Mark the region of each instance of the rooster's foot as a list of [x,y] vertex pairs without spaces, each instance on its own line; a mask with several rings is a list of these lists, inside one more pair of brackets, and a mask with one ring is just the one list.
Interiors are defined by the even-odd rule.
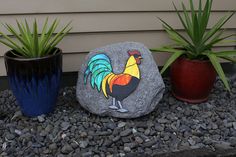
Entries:
[[119,108],[113,105],[108,107],[111,109],[116,110]]
[[128,112],[129,111],[123,108],[119,109],[118,108],[117,112],[124,113]]

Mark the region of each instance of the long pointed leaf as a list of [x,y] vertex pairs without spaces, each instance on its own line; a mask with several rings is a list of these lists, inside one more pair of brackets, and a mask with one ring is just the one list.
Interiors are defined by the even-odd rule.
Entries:
[[18,34],[16,30],[11,26],[7,24],[5,24],[4,27],[13,35],[22,43],[22,47],[23,45],[28,51],[30,49],[27,43],[20,34]]
[[217,58],[214,54],[210,53],[207,54],[207,55],[209,58],[216,71],[224,84],[226,89],[229,91],[230,91],[230,87],[225,75],[223,70]]
[[[221,38],[217,37],[214,39],[209,43],[205,46],[206,50],[210,49],[212,47],[216,44],[222,41],[223,41],[228,38],[234,35],[229,35]],[[220,36],[220,35],[219,34],[219,36]]]
[[221,18],[211,29],[208,33],[207,32],[202,41],[202,43],[203,43],[207,42],[213,35],[219,31],[222,27],[234,14],[234,12]]
[[9,42],[14,46],[18,48],[18,49],[23,51],[24,52],[25,52],[24,49],[23,49],[19,46],[10,38],[6,35],[4,33],[0,32],[0,36],[1,35]]
[[34,52],[35,56],[33,57],[39,57],[40,56],[39,53],[39,47],[38,43],[39,45],[38,38],[38,32],[37,23],[35,19],[33,26],[35,27],[33,28],[34,32],[33,34],[34,40]]
[[4,40],[0,40],[1,43],[13,49],[16,54],[17,55],[21,55],[28,58],[37,57],[41,57],[49,54],[48,50],[52,50],[65,36],[71,29],[72,28],[68,28],[70,24],[70,23],[65,26],[60,32],[54,34],[55,30],[56,30],[59,23],[59,22],[56,18],[53,22],[49,27],[49,29],[47,29],[48,18],[47,18],[44,23],[43,28],[41,34],[41,36],[38,30],[38,25],[36,20],[34,20],[32,27],[31,29],[26,19],[25,19],[24,23],[20,23],[20,22],[16,20],[17,26],[18,26],[18,30],[15,29],[15,28],[8,24],[4,24],[4,26],[12,35],[16,37],[16,41],[12,39],[7,35],[3,34],[5,33],[0,32],[0,36],[1,36],[6,39]]
[[22,55],[23,53],[26,57],[27,55],[28,54],[23,51],[21,51],[23,50],[18,47],[5,41],[0,39],[0,42],[5,45],[11,48],[12,49],[18,51],[16,52],[21,52]]
[[161,71],[161,74],[163,74],[170,65],[178,58],[185,53],[183,52],[185,51],[176,51],[175,53],[171,55],[171,56],[167,61]]
[[193,24],[189,16],[189,14],[183,2],[182,3],[183,12],[184,14],[186,23],[187,23],[188,28],[189,36],[193,42]]
[[44,23],[44,24],[41,34],[39,41],[39,52],[42,52],[43,46],[43,41],[45,37],[47,29],[48,21],[48,17],[47,17]]
[[236,50],[231,50],[233,51],[223,51],[217,52],[213,52],[216,56],[221,57],[226,57],[224,56],[231,57],[235,57],[236,55]]
[[202,37],[206,31],[209,20],[209,18],[211,14],[212,1],[207,0],[207,1],[204,8],[201,20],[200,19],[201,32],[202,30],[201,35]]
[[236,63],[236,59],[234,58],[229,57],[225,56],[220,56],[220,58],[224,59],[231,62]]
[[53,23],[49,28],[45,36],[45,37],[41,43],[41,44],[44,48],[44,51],[42,51],[42,54],[46,54],[48,52],[45,52],[49,49],[50,45],[48,45],[48,43],[50,40],[53,34],[57,27],[59,22],[58,21],[56,18],[53,22]]
[[50,53],[53,48],[68,34],[68,31],[69,33],[72,28],[71,28],[56,38],[56,40],[53,40],[55,41],[51,43],[51,46],[48,51],[47,49],[47,52]]
[[189,25],[190,25],[188,21],[186,19],[186,24],[185,22],[181,15],[180,14],[179,10],[177,8],[173,2],[173,5],[178,16],[182,24],[186,31],[189,35],[191,37],[192,36],[191,32],[192,33],[190,29],[189,31]]
[[191,44],[188,40],[175,30],[167,23],[161,19],[159,17],[160,22],[161,20],[163,24],[168,28],[170,29],[168,30],[170,30],[180,37],[181,38],[187,43],[191,45]]

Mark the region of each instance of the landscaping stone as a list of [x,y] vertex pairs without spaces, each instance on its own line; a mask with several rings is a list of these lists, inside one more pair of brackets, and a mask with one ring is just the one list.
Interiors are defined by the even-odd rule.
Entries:
[[[109,116],[121,118],[136,118],[148,114],[158,107],[158,104],[162,97],[164,92],[164,84],[156,64],[149,49],[140,43],[132,42],[124,42],[110,45],[92,50],[87,56],[84,63],[79,71],[77,86],[77,98],[80,103],[80,105],[90,112],[102,116]],[[141,60],[137,58],[135,59],[140,61],[135,61],[134,56],[139,56],[138,55],[144,59]],[[119,74],[126,74],[122,76],[116,77]],[[131,80],[129,81],[124,77],[131,78]],[[107,77],[108,81],[103,82]],[[116,75],[108,75],[112,73]],[[124,83],[125,79],[128,81]],[[104,84],[104,90],[102,87]]]
[[124,122],[120,122],[119,124],[118,122],[118,127],[121,128],[125,126],[127,124]]
[[68,154],[73,151],[73,148],[68,144],[66,144],[66,145],[62,147],[61,152],[64,154]]
[[[161,153],[174,152],[173,156],[180,153],[177,151],[186,150],[191,150],[191,155],[195,155],[194,153],[196,148],[205,149],[209,149],[216,155],[220,149],[226,154],[229,154],[228,149],[236,150],[236,131],[234,128],[234,124],[236,117],[236,104],[231,102],[236,100],[236,92],[227,96],[222,84],[218,79],[207,103],[202,103],[192,108],[192,104],[183,103],[173,98],[170,91],[169,79],[164,79],[167,86],[164,96],[155,111],[148,115],[135,119],[120,119],[112,117],[101,117],[88,112],[78,105],[76,98],[76,87],[67,87],[61,90],[56,108],[53,114],[45,115],[43,123],[36,118],[29,118],[22,115],[16,116],[20,111],[11,92],[7,90],[0,92],[0,98],[4,99],[4,103],[0,102],[1,112],[6,113],[0,121],[0,156],[6,157],[11,156],[93,156],[127,156],[136,152],[136,156],[146,154],[146,156],[155,156]],[[175,102],[169,104],[171,96]],[[235,80],[229,80],[232,86]],[[230,87],[235,90],[236,86]],[[223,94],[225,98],[222,103]]]
[[45,115],[41,115],[37,117],[39,122],[44,122],[45,120]]
[[70,126],[70,123],[68,122],[62,122],[61,125],[63,131],[67,130]]
[[127,129],[125,130],[120,132],[120,136],[122,137],[127,136],[132,133],[132,130],[131,129]]

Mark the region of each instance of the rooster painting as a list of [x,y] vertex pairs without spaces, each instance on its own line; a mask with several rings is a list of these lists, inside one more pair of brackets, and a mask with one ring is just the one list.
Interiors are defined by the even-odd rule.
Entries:
[[137,87],[140,81],[140,71],[138,66],[139,64],[140,66],[142,57],[140,52],[136,50],[131,50],[127,52],[129,56],[124,70],[123,73],[118,74],[114,74],[110,59],[107,55],[102,53],[94,55],[89,61],[87,65],[87,67],[84,73],[84,83],[86,86],[87,82],[88,76],[90,76],[90,82],[93,89],[94,89],[96,85],[98,92],[102,91],[105,97],[111,96],[113,99],[113,101],[109,108],[117,111],[123,113],[128,112],[128,110],[122,107],[122,101],[130,95]]

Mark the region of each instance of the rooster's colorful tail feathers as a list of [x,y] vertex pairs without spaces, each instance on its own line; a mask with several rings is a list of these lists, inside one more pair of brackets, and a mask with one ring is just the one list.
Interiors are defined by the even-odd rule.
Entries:
[[97,90],[100,91],[101,91],[101,87],[103,79],[109,74],[112,73],[112,67],[111,62],[108,56],[104,54],[98,54],[94,56],[88,61],[87,67],[84,74],[84,84],[88,83],[87,82],[88,77],[91,73],[90,81],[92,88],[95,88],[95,84],[97,86]]

